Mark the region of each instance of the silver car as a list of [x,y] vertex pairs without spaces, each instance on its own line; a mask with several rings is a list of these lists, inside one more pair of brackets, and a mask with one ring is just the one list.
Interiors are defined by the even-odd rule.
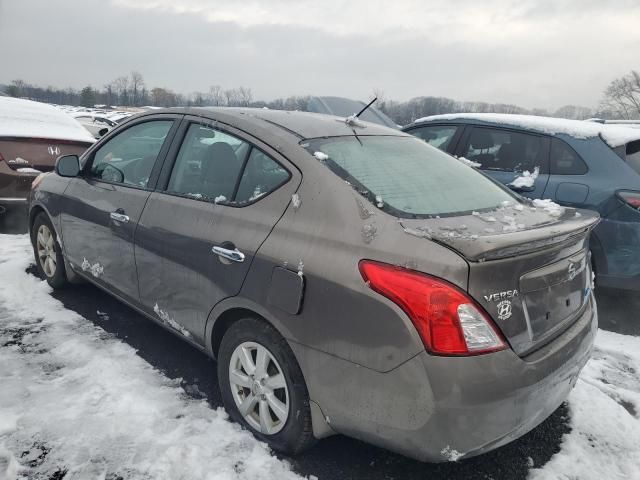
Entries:
[[145,113],[115,128],[80,157],[59,157],[55,172],[39,177],[30,195],[30,230],[39,271],[55,289],[80,280],[90,281],[217,359],[219,385],[228,414],[278,451],[293,454],[306,450],[318,439],[335,434],[349,435],[423,461],[454,460],[479,454],[516,439],[543,421],[565,400],[589,356],[598,326],[588,245],[589,232],[598,220],[597,214],[521,198],[466,164],[407,134],[351,117],[346,119],[310,113],[244,109],[175,109]]

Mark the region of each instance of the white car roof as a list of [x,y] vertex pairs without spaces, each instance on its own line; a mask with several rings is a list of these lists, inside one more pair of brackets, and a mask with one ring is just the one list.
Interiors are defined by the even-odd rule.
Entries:
[[53,106],[43,103],[9,97],[0,97],[0,136],[45,138],[49,139],[79,141],[89,143],[96,142],[92,135],[72,117]]

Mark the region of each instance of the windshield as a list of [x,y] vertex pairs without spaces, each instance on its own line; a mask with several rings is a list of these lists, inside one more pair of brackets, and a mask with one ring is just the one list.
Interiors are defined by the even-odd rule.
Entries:
[[379,206],[398,216],[412,218],[427,216],[449,216],[496,208],[506,201],[514,201],[515,197],[473,168],[414,137],[384,136],[346,136],[304,141],[304,147],[320,161],[325,162],[334,172],[354,186],[357,190]]

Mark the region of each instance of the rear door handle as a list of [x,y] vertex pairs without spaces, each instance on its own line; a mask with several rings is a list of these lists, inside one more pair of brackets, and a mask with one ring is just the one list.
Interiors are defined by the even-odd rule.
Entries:
[[212,251],[219,256],[227,259],[232,261],[242,263],[245,259],[245,255],[240,251],[236,248],[231,249],[220,246],[212,246]]
[[123,213],[124,212],[120,209],[118,210],[110,213],[110,218],[118,222],[125,223],[129,222],[129,216]]

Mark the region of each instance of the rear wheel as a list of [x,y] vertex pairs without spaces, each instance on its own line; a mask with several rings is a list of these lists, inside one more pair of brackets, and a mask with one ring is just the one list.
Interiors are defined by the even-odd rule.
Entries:
[[63,255],[57,237],[55,230],[46,214],[40,212],[35,219],[31,229],[31,238],[38,270],[41,276],[46,279],[50,286],[54,288],[62,288],[68,284],[66,276]]
[[273,327],[260,319],[249,318],[236,321],[223,336],[218,355],[218,376],[223,402],[232,419],[248,428],[260,439],[266,442],[275,450],[289,454],[296,454],[312,446],[315,442],[312,432],[311,415],[307,389],[298,364],[287,342]]

